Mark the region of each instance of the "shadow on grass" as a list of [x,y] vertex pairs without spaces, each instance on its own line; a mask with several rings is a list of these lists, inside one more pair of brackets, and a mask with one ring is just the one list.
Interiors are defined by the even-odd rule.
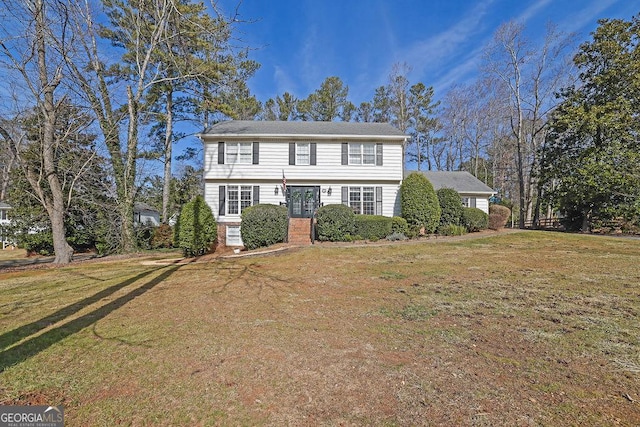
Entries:
[[[76,333],[106,316],[135,298],[143,294],[165,280],[183,265],[176,265],[169,267],[159,275],[141,286],[93,311],[30,339],[16,346],[0,352],[0,373],[8,367],[24,361],[65,338]],[[149,275],[158,270],[152,270],[140,274],[119,284],[113,286],[69,306],[47,317],[4,334],[0,338],[4,348],[22,339],[35,333],[51,324],[70,316],[85,307]]]

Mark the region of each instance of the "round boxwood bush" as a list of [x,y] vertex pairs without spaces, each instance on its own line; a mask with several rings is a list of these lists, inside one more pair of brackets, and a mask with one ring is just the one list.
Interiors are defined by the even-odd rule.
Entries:
[[485,212],[478,208],[465,207],[463,210],[463,224],[469,232],[475,232],[486,229],[488,225],[488,216]]
[[351,240],[355,229],[355,215],[351,207],[340,204],[331,204],[320,207],[317,212],[317,223],[316,227],[318,240],[325,241],[347,241]]
[[355,234],[366,240],[375,241],[386,238],[388,235],[392,234],[392,218],[378,215],[355,215]]
[[440,188],[437,192],[438,201],[441,209],[440,226],[455,225],[459,225],[461,222],[464,207],[460,195],[456,190],[449,188]]
[[270,204],[259,204],[244,209],[241,215],[241,236],[245,247],[250,250],[256,248],[268,246],[285,241],[287,233],[287,208],[283,206],[278,206]]
[[395,216],[391,218],[392,222],[391,227],[392,234],[401,234],[406,236],[409,232],[408,225],[407,221],[404,218]]
[[210,251],[213,244],[217,242],[217,225],[210,207],[205,201],[203,197],[199,195],[183,206],[174,230],[174,237],[177,247],[182,249],[184,256],[189,257],[202,255]]
[[440,220],[441,211],[437,196],[432,185],[422,173],[413,172],[404,179],[401,185],[400,189],[402,216],[407,222],[410,230],[414,232],[423,229],[425,233],[433,233],[436,229]]

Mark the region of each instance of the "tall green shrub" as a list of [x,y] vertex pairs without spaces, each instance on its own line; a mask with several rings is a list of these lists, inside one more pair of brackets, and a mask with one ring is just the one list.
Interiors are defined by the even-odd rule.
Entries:
[[406,177],[402,183],[400,189],[402,216],[407,222],[410,229],[415,232],[423,228],[425,233],[433,233],[436,229],[440,221],[441,211],[437,196],[432,185],[422,173],[413,172]]
[[355,215],[352,209],[348,206],[340,204],[331,204],[320,207],[317,212],[317,225],[316,227],[318,240],[325,241],[350,241],[355,231]]
[[482,230],[487,229],[488,223],[488,216],[485,212],[478,208],[465,207],[463,210],[463,224],[469,232],[476,232]]
[[269,246],[278,243],[284,242],[287,234],[287,208],[283,206],[278,206],[270,204],[258,204],[245,209],[242,213],[241,218],[241,236],[245,247],[250,250],[256,248]]
[[213,244],[217,241],[217,225],[210,207],[207,204],[202,196],[199,195],[183,206],[174,231],[176,246],[182,249],[184,256],[190,257],[202,255],[208,252]]
[[449,225],[457,225],[461,224],[462,216],[464,207],[460,195],[456,190],[449,188],[441,188],[436,192],[441,210],[440,225],[442,227]]

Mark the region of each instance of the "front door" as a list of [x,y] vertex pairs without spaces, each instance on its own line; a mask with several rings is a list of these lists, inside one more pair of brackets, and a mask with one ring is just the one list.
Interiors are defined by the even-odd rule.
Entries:
[[313,217],[315,211],[320,205],[320,186],[291,186],[287,188],[287,195],[290,217],[295,218],[309,218]]

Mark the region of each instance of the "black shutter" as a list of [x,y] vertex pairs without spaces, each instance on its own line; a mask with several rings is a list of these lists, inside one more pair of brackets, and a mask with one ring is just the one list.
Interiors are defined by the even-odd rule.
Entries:
[[259,142],[253,142],[252,146],[253,152],[253,159],[252,163],[255,165],[259,164]]
[[377,143],[376,146],[376,165],[379,166],[383,166],[383,144],[381,143]]
[[226,186],[219,186],[219,216],[224,216],[225,214],[226,208],[225,203],[226,205]]
[[310,165],[316,165],[317,163],[317,150],[316,143],[310,143]]
[[289,143],[289,165],[295,165],[295,156],[296,148],[295,143]]
[[218,142],[218,164],[224,164],[225,148],[225,143],[223,142]]
[[341,198],[342,204],[347,205],[349,205],[349,187],[345,186],[344,185],[341,189],[342,195],[341,193]]
[[253,205],[256,205],[260,203],[260,187],[258,186],[253,186]]
[[382,215],[382,196],[383,190],[382,192],[382,187],[376,187],[375,190],[375,203],[376,201],[375,210],[375,214],[378,215]]
[[342,143],[342,165],[348,165],[348,143]]
[[475,208],[476,208],[476,198],[474,197],[470,197],[469,199],[470,203],[470,207]]

